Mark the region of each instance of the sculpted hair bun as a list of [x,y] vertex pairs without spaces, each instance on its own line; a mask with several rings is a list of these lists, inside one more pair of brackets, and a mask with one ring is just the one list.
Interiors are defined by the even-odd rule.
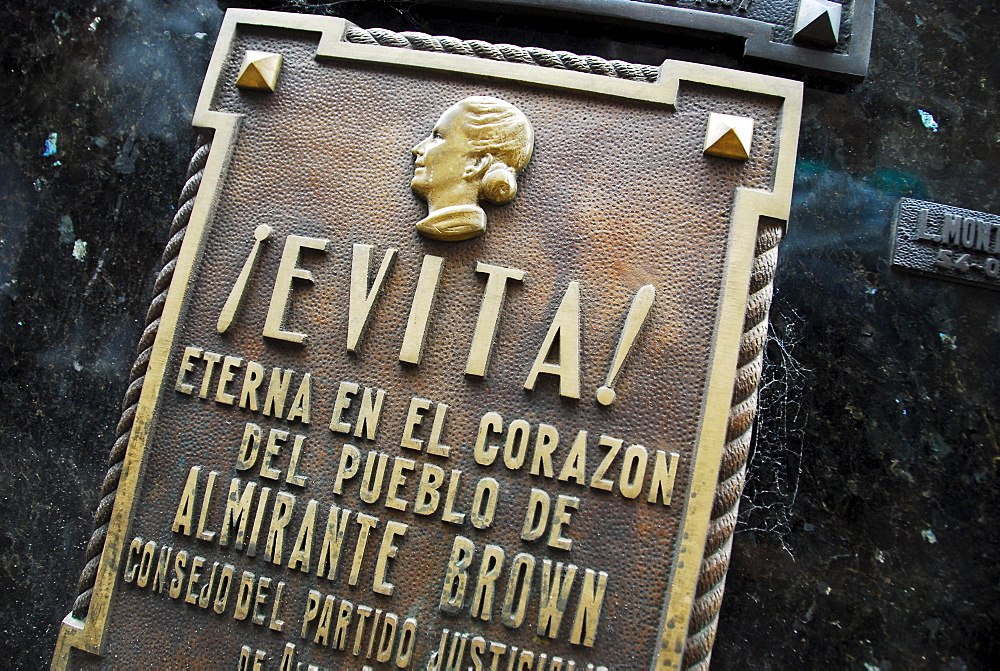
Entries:
[[516,171],[501,161],[495,161],[484,175],[479,192],[480,197],[494,204],[504,204],[511,201],[517,193]]

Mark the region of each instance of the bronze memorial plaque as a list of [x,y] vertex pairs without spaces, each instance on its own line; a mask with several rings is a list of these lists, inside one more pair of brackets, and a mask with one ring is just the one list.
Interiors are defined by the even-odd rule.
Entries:
[[[337,18],[232,10],[227,14],[195,114],[194,125],[213,132],[178,215],[185,221],[166,250],[172,279],[158,320],[126,453],[105,494],[114,501],[84,607],[65,618],[54,660],[55,668],[424,669],[550,670],[680,668],[691,637],[692,603],[718,603],[731,529],[717,519],[737,501],[716,495],[720,472],[742,463],[757,376],[777,242],[788,213],[801,101],[800,83],[675,61],[601,74],[378,44],[368,33]],[[703,562],[707,540],[723,558]]]

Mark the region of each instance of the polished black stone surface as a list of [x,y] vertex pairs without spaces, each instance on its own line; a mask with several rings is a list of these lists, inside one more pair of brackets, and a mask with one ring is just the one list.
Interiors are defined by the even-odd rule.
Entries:
[[[810,80],[807,86],[792,216],[782,249],[760,422],[713,662],[717,669],[989,669],[1000,665],[1000,574],[998,468],[1000,461],[1000,293],[899,272],[889,267],[891,209],[902,195],[1000,214],[1000,55],[1000,5],[992,0],[886,0],[877,6],[871,70],[866,82],[851,87]],[[71,607],[126,382],[172,212],[195,139],[189,120],[223,10],[213,1],[35,0],[1,7],[0,200],[0,482],[0,660],[18,669],[47,667],[59,622]],[[355,2],[324,5],[360,24],[546,47],[648,63],[683,57],[733,67],[741,66],[739,45],[539,18],[468,13],[410,3]],[[255,2],[257,6],[304,7],[307,2]]]

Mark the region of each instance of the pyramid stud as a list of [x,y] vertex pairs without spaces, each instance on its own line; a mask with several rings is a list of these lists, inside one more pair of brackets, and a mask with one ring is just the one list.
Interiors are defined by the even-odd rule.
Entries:
[[709,155],[740,160],[748,160],[752,141],[754,122],[753,118],[716,113],[710,113],[707,128],[703,152]]
[[838,44],[842,12],[842,5],[828,0],[800,0],[793,28],[793,39],[798,42],[803,42],[828,47],[834,47]]
[[248,50],[245,54],[239,75],[236,81],[236,86],[245,89],[258,90],[271,92],[275,90],[282,64],[283,56],[277,53]]

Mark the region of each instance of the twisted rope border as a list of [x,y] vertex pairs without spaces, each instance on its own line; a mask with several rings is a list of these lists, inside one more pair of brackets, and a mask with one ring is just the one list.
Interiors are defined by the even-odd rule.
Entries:
[[[757,399],[778,248],[783,232],[783,224],[768,219],[759,226],[726,439],[707,539],[685,646],[684,668],[705,671],[709,666],[730,557],[740,498],[743,490],[752,429],[757,410]],[[211,146],[210,139],[204,138],[193,155],[163,256],[161,269],[154,286],[155,297],[151,302],[125,398],[94,523],[94,530],[87,548],[86,565],[79,581],[79,594],[73,606],[73,616],[82,619],[87,616],[128,441],[167,292]],[[655,82],[660,74],[657,67],[545,49],[407,32],[399,33],[382,29],[363,29],[350,24],[346,37],[348,42],[445,53],[582,72],[637,81]]]
[[768,218],[759,224],[751,273],[748,300],[740,342],[737,368],[724,448],[705,549],[696,589],[684,652],[684,669],[704,671],[709,667],[730,558],[740,499],[743,491],[753,426],[758,406],[758,390],[768,329],[768,314],[773,295],[773,280],[777,263],[778,249],[784,230],[782,223]]
[[635,64],[619,60],[609,60],[589,55],[582,56],[566,51],[553,51],[536,47],[524,47],[508,44],[494,44],[478,40],[463,40],[446,36],[433,36],[419,32],[395,32],[383,29],[364,29],[349,24],[346,37],[349,42],[437,52],[483,58],[493,60],[569,70],[638,81],[655,82],[659,75],[659,67]]

